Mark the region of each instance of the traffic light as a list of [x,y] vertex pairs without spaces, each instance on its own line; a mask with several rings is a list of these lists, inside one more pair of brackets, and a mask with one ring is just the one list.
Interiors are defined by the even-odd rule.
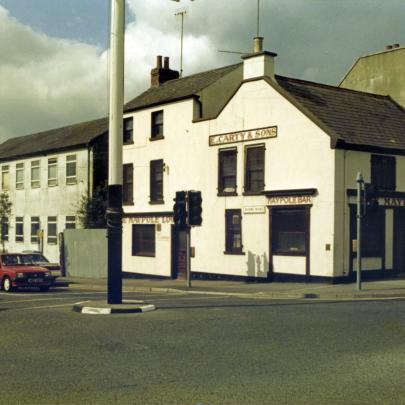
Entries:
[[368,211],[369,212],[375,212],[378,208],[379,204],[378,202],[378,198],[376,194],[376,189],[374,184],[366,183],[365,184],[365,199],[364,197],[365,204],[364,211],[366,215]]
[[173,207],[173,217],[175,226],[179,227],[180,228],[184,228],[186,225],[186,192],[184,191],[178,191],[174,200],[175,202],[174,206]]
[[188,191],[188,225],[193,226],[200,226],[202,222],[202,216],[201,218],[202,210],[202,205],[201,207],[202,201],[201,192],[199,191]]

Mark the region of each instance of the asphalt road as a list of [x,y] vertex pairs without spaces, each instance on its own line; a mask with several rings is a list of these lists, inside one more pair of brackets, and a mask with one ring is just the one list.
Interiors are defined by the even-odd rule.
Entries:
[[84,315],[72,311],[72,303],[104,297],[104,293],[67,290],[45,292],[0,293],[1,342],[0,367],[0,404],[220,404],[320,404],[324,405],[389,404],[405,404],[405,300],[393,300],[322,302],[314,300],[283,301],[248,299],[224,296],[165,294],[127,294],[125,298],[142,299],[159,307],[153,312],[124,315]]

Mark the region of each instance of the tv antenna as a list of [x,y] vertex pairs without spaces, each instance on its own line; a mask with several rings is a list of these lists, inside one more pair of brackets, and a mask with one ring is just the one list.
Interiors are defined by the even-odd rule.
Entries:
[[[184,18],[187,14],[187,8],[182,8],[184,9],[180,9],[175,12],[175,16],[180,16],[181,18],[181,36],[180,55],[180,77],[182,77],[183,71],[183,46],[184,26]],[[178,0],[174,0],[176,1]]]

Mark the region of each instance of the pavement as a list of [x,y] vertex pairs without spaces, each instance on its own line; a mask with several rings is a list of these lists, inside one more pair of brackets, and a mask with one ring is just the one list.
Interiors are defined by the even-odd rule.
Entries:
[[[352,299],[386,299],[405,298],[405,278],[398,278],[386,280],[370,281],[363,281],[361,291],[357,290],[356,283],[338,284],[316,283],[268,282],[270,283],[215,280],[192,280],[190,289],[186,286],[186,280],[158,279],[135,279],[123,278],[123,292],[145,292],[217,295],[231,295],[241,297],[271,299]],[[86,289],[102,291],[107,291],[107,279],[68,277],[61,277],[56,280],[59,287],[68,286],[72,289]]]

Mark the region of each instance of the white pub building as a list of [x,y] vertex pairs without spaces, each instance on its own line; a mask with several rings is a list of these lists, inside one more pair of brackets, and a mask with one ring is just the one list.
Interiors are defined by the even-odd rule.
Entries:
[[369,275],[381,277],[405,271],[405,111],[389,97],[274,75],[276,54],[262,50],[260,38],[255,38],[255,53],[244,56],[242,63],[180,78],[177,72],[169,68],[169,59],[158,57],[157,66],[151,73],[151,88],[125,105],[124,134],[124,152],[123,272],[139,275],[166,277],[185,277],[185,234],[173,226],[173,200],[176,191],[197,190],[202,191],[203,223],[191,230],[191,245],[196,249],[190,263],[193,276],[272,280],[291,279],[341,281],[354,279],[356,262],[353,249],[355,237],[356,173],[362,171],[365,181],[374,185],[379,205],[375,210],[369,210],[363,224],[363,268]]

